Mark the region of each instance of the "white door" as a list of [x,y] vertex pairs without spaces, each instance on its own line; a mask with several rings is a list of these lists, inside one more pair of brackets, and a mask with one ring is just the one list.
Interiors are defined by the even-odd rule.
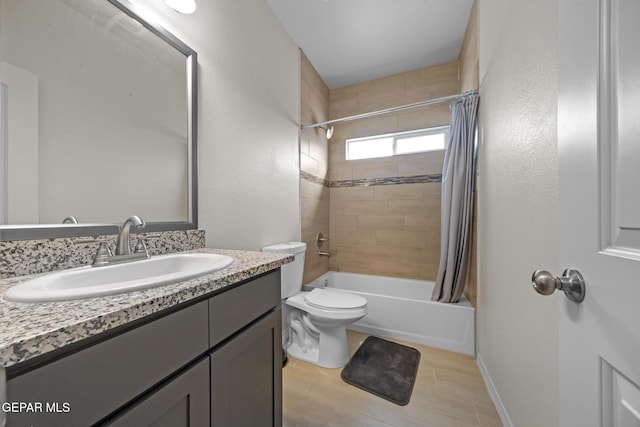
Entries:
[[640,426],[640,0],[559,0],[559,142],[560,202],[559,206],[560,236],[559,261],[562,268],[577,268],[586,280],[586,297],[582,303],[574,303],[563,297],[560,304],[559,347],[560,371],[559,398],[560,426]]

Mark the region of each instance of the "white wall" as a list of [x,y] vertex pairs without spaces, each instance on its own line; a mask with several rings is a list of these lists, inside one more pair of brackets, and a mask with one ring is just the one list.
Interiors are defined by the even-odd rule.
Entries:
[[300,82],[299,51],[264,0],[198,0],[196,14],[181,15],[167,9],[161,0],[137,0],[136,3],[152,9],[167,28],[198,52],[199,72],[199,227],[206,231],[206,245],[212,247],[258,250],[262,245],[300,238],[298,122],[299,118]]
[[557,295],[542,298],[531,289],[530,278],[534,269],[546,269],[556,274],[560,273],[557,263],[557,60],[557,0],[479,0],[479,66],[480,92],[479,123],[480,139],[478,196],[478,296],[477,327],[479,362],[483,364],[513,425],[527,427],[546,427],[558,425],[558,354]]

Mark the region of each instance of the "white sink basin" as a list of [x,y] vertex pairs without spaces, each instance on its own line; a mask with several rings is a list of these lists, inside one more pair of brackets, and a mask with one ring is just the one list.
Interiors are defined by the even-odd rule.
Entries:
[[117,294],[169,284],[190,279],[222,269],[228,266],[233,262],[233,258],[225,255],[201,253],[181,253],[155,256],[148,259],[119,264],[97,267],[88,266],[66,270],[49,274],[16,284],[5,292],[3,297],[6,301],[15,302],[38,302],[68,300]]

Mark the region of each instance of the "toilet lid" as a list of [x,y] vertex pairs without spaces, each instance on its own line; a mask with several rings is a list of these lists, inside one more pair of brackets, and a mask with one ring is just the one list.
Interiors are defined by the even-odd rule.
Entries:
[[365,307],[368,301],[363,297],[352,293],[339,291],[316,288],[314,289],[305,296],[305,301],[309,304],[318,308],[337,309],[355,309]]

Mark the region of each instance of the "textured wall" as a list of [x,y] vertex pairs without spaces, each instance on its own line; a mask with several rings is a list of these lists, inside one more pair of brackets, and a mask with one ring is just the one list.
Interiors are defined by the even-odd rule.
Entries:
[[299,150],[298,133],[300,93],[299,51],[264,0],[225,1],[215,0],[198,2],[198,9],[193,15],[180,15],[156,0],[140,0],[135,3],[152,10],[158,21],[198,52],[199,88],[199,227],[206,231],[207,247],[258,250],[266,244],[300,239],[299,166]]
[[557,299],[561,296],[540,297],[530,288],[531,271],[541,268],[557,273],[557,214],[558,188],[557,165],[557,0],[530,1],[524,0],[481,0],[478,4],[480,101],[480,139],[478,197],[478,293],[477,330],[479,359],[484,365],[514,426],[554,426],[558,424],[558,329]]

